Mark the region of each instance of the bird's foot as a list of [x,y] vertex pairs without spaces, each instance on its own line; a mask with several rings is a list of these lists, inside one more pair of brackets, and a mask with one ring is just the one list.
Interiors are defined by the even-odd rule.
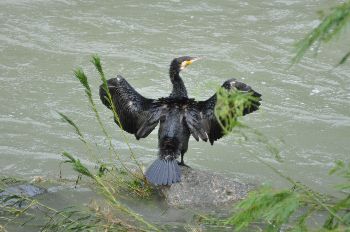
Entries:
[[183,162],[185,161],[183,161],[179,162],[181,161],[177,161],[178,163],[178,165],[183,166],[188,168],[192,168]]

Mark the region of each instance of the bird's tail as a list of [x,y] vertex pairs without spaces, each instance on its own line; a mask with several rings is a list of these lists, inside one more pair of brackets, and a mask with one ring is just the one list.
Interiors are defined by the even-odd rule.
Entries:
[[165,159],[157,158],[159,159],[155,160],[147,170],[145,174],[146,177],[148,181],[157,186],[158,185],[170,185],[174,183],[182,181],[181,180],[181,172],[178,164],[176,159]]

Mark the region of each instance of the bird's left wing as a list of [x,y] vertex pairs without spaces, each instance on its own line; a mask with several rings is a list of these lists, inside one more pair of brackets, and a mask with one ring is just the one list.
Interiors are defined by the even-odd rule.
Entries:
[[[151,132],[158,124],[161,113],[161,108],[154,104],[155,100],[146,98],[139,94],[122,76],[119,75],[115,78],[109,79],[107,82],[108,88],[111,95],[113,105],[119,119],[114,118],[117,125],[129,133],[134,134],[137,139],[144,138],[148,136]],[[100,98],[103,104],[112,110],[111,104],[108,98],[107,92],[101,84],[99,94],[100,94]]]
[[[223,122],[219,122],[215,114],[215,109],[217,102],[217,94],[215,94],[206,101],[193,102],[188,108],[185,114],[186,123],[193,137],[198,141],[200,137],[204,141],[209,140],[212,145],[215,141],[221,138],[225,133],[225,131],[222,127],[224,123]],[[237,90],[244,93],[247,93],[253,96],[251,104],[245,106],[242,113],[245,115],[257,110],[260,105],[261,95],[255,91],[249,86],[245,84],[234,79],[229,79],[223,83],[222,88],[223,88],[229,91],[233,90]]]

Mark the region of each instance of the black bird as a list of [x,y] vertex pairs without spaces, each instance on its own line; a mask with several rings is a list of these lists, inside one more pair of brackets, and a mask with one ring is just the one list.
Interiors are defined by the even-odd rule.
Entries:
[[[169,185],[181,181],[181,172],[178,165],[185,165],[184,160],[184,155],[188,149],[188,142],[191,134],[197,140],[209,141],[213,146],[214,141],[218,140],[224,135],[224,131],[220,125],[214,113],[217,98],[215,94],[206,101],[196,101],[188,97],[186,88],[182,79],[178,73],[199,58],[194,57],[185,56],[176,58],[171,62],[169,73],[173,88],[169,97],[154,99],[145,98],[141,95],[120,75],[107,81],[108,88],[119,119],[114,121],[124,130],[135,135],[136,139],[144,138],[148,136],[156,126],[160,123],[158,134],[158,148],[159,146],[158,158],[148,169],[145,175],[149,182],[155,185]],[[247,85],[234,79],[231,79],[224,82],[222,87],[228,90],[236,89],[237,90],[250,93],[258,99],[253,104],[244,110],[244,115],[257,110],[260,104],[261,95],[253,90]],[[102,84],[100,87],[100,98],[104,105],[111,109],[112,108],[108,99],[106,91]],[[181,156],[181,162],[176,160]]]

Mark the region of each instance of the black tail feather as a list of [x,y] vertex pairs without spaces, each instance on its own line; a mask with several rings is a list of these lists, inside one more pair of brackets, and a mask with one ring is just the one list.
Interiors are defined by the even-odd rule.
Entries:
[[153,162],[146,172],[145,175],[148,181],[157,186],[160,185],[170,185],[181,181],[181,172],[176,159],[171,159],[167,160],[158,158],[157,160]]

